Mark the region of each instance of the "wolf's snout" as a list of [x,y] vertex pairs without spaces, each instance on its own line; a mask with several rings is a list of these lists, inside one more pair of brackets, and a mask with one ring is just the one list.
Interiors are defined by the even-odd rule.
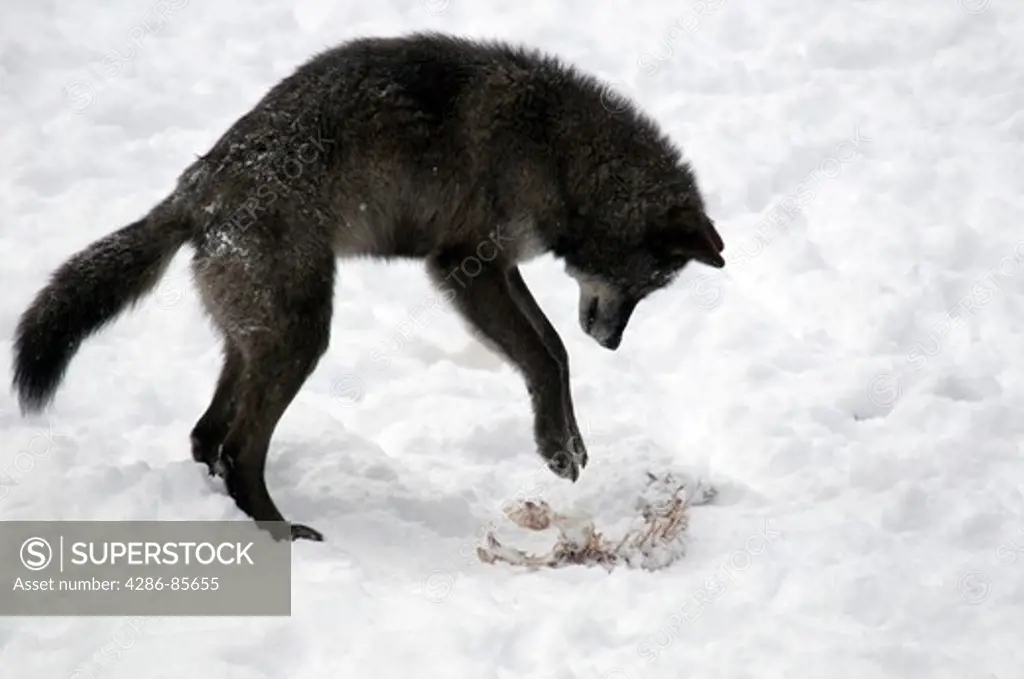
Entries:
[[594,324],[587,333],[601,346],[609,350],[614,351],[620,346],[626,325],[628,321],[628,312],[625,317],[619,316]]
[[614,351],[620,346],[622,338],[622,331],[616,334],[602,338],[595,338],[598,343],[603,347],[609,350]]
[[579,308],[579,320],[581,329],[603,347],[613,351],[617,349],[621,343],[623,334],[636,303],[616,296],[591,295],[585,290],[581,296]]

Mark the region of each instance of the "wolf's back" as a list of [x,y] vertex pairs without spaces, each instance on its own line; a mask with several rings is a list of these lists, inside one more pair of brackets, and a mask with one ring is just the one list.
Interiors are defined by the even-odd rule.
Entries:
[[128,306],[136,302],[155,286],[176,252],[190,237],[190,223],[186,218],[171,211],[166,200],[146,216],[93,243],[60,266],[20,318],[14,337],[14,372],[13,383],[23,412],[39,412],[51,402],[70,362],[82,341],[113,319]]

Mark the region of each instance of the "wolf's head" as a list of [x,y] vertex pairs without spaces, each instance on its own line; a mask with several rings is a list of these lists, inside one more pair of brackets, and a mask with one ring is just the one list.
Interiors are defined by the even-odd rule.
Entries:
[[631,101],[608,96],[608,86],[589,80],[577,89],[564,87],[565,77],[552,85],[567,102],[559,109],[569,112],[558,117],[552,142],[565,204],[565,217],[550,228],[555,235],[547,239],[550,251],[565,263],[567,272],[579,283],[579,323],[583,330],[605,348],[616,350],[636,306],[648,295],[670,284],[692,260],[716,268],[724,268],[723,241],[705,210],[705,204],[692,169],[670,137]]
[[721,255],[724,244],[711,219],[706,215],[702,201],[696,193],[682,194],[668,205],[653,206],[634,216],[640,221],[630,224],[605,225],[596,229],[602,236],[589,247],[573,253],[566,253],[566,270],[579,284],[579,322],[582,329],[602,346],[611,350],[617,349],[629,320],[638,303],[652,293],[670,284],[692,260],[716,268],[723,268],[726,262]]

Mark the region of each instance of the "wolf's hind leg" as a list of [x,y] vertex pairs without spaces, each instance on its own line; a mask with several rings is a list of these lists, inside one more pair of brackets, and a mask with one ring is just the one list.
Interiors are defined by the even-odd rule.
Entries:
[[[317,364],[327,345],[328,326],[311,317],[309,326],[293,325],[283,334],[279,333],[255,344],[247,355],[245,374],[239,383],[235,418],[223,444],[221,458],[227,490],[240,509],[259,523],[285,520],[272,499],[265,483],[265,468],[272,434],[279,420]],[[318,531],[300,524],[291,524],[290,537],[323,540]]]
[[220,453],[220,448],[228,432],[235,413],[235,393],[242,373],[243,360],[240,352],[230,339],[226,337],[224,347],[224,362],[211,403],[194,427],[191,433],[192,454],[195,461],[206,464],[211,475],[216,474]]
[[[197,266],[197,279],[205,307],[226,338],[227,346],[224,366],[212,404],[196,426],[199,458],[214,456],[214,465],[236,505],[277,539],[300,538],[322,540],[320,532],[296,523],[285,532],[277,522],[286,522],[270,495],[264,475],[271,439],[279,421],[328,347],[334,288],[335,261],[333,253],[316,240],[302,238],[304,230],[270,214],[246,231],[233,234],[232,247],[201,252],[203,259]],[[208,443],[221,438],[219,448],[211,454]]]

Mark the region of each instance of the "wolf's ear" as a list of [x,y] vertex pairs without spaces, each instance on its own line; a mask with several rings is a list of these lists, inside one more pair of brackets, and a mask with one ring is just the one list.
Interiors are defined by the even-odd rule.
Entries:
[[685,204],[671,209],[667,217],[668,229],[659,232],[652,246],[671,262],[695,260],[715,268],[723,268],[726,262],[720,254],[724,249],[724,242],[711,220],[700,207]]
[[724,249],[724,243],[710,219],[705,218],[706,224],[701,228],[680,232],[675,235],[668,247],[672,257],[677,258],[692,259],[715,268],[723,268],[726,262],[720,254]]
[[711,219],[705,216],[706,228],[708,232],[708,235],[718,253],[722,252],[724,249],[724,242],[720,235],[715,228],[714,223]]
[[692,259],[715,268],[723,268],[726,262],[722,256],[716,252],[704,249],[697,249],[695,250],[685,249],[676,250],[674,254]]

